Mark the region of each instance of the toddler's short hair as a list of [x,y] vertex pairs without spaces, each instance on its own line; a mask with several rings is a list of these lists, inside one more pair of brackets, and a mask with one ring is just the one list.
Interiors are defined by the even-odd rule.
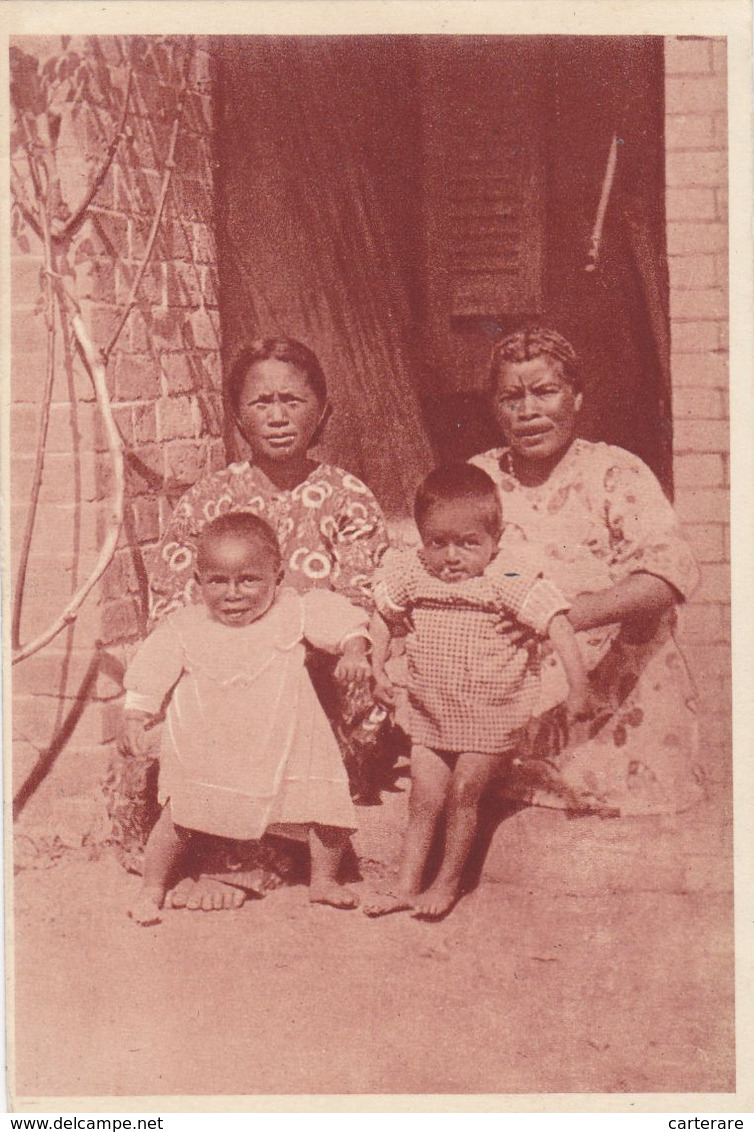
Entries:
[[414,515],[417,526],[420,530],[431,508],[439,503],[465,502],[479,507],[485,528],[494,538],[499,538],[503,528],[502,508],[496,487],[492,479],[479,467],[466,463],[456,462],[439,466],[430,473],[420,485],[415,498]]
[[490,373],[490,385],[494,391],[502,370],[506,364],[522,362],[545,356],[562,363],[564,376],[577,394],[581,390],[578,357],[571,343],[556,331],[548,328],[536,327],[529,327],[517,331],[500,340],[493,348]]
[[196,558],[198,565],[208,542],[212,539],[231,534],[259,544],[272,555],[276,571],[280,568],[282,561],[281,548],[276,534],[267,522],[254,513],[245,511],[236,511],[223,514],[205,525],[199,535]]

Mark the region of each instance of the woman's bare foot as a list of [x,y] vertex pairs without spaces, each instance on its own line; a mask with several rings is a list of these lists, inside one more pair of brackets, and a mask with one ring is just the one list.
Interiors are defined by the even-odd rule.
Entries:
[[351,889],[334,881],[324,880],[310,886],[309,893],[309,899],[311,903],[318,903],[327,904],[340,909],[352,909],[358,906],[358,897]]
[[397,912],[413,909],[415,905],[416,895],[386,890],[369,896],[367,900],[362,903],[362,910],[366,916],[375,918]]
[[434,884],[426,891],[415,897],[413,903],[413,917],[434,920],[440,919],[449,913],[458,899],[458,893],[456,888],[452,886],[445,886]]
[[170,907],[181,909],[211,911],[239,909],[245,901],[244,892],[240,889],[206,877],[201,877],[196,881],[189,877],[181,881],[169,894]]
[[128,910],[128,916],[141,926],[150,926],[160,923],[162,919],[161,910],[163,897],[161,893],[157,893],[147,890],[142,890],[136,900]]

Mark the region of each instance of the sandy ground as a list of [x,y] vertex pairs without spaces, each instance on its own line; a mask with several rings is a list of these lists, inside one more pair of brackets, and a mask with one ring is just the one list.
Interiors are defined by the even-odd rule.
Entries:
[[[576,821],[545,811],[522,811],[502,822],[494,833],[479,884],[441,924],[420,923],[403,914],[369,922],[362,914],[309,906],[304,886],[281,889],[232,913],[169,912],[159,928],[139,929],[123,912],[138,883],[107,857],[92,862],[70,855],[53,869],[21,872],[15,880],[16,1096],[325,1093],[713,1092],[733,1090],[732,907],[725,814],[719,805],[703,807],[682,820]],[[365,876],[380,873],[394,854],[405,809],[405,779],[381,807],[366,809],[357,847]]]

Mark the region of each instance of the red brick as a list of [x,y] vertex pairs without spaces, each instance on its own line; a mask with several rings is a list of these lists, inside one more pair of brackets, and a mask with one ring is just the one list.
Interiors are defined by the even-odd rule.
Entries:
[[203,273],[203,294],[204,304],[206,308],[219,309],[219,280],[217,272],[214,267],[207,267]]
[[196,436],[200,428],[201,423],[198,417],[198,411],[194,399],[187,396],[177,396],[162,399],[157,402],[157,411],[158,433],[161,440],[183,439]]
[[671,338],[673,354],[671,369],[677,362],[676,355],[690,353],[704,353],[717,350],[719,342],[719,334],[718,327],[712,322],[690,322],[686,323],[671,323]]
[[712,41],[708,39],[689,39],[667,38],[665,42],[665,69],[667,75],[692,74],[709,74],[712,70]]
[[[708,388],[727,389],[729,382],[729,359],[727,353],[717,351],[704,354],[671,354],[671,369],[673,386],[700,386]],[[681,325],[676,323],[673,327],[673,337]],[[715,323],[708,324],[717,331]]]
[[216,262],[216,250],[213,231],[211,227],[206,224],[197,223],[193,225],[193,258],[195,262],[204,264]]
[[693,255],[671,256],[668,261],[670,283],[671,289],[696,289],[714,287],[718,282],[715,269],[715,257],[711,254],[704,255]]
[[159,502],[155,499],[145,497],[133,501],[133,515],[136,538],[139,543],[157,541],[160,536],[159,513]]
[[166,468],[168,477],[182,484],[192,485],[205,474],[207,457],[206,445],[200,442],[175,441],[167,444],[165,448],[166,460]]
[[718,345],[718,351],[727,353],[729,349],[729,324],[727,320],[725,320],[718,323],[718,334],[719,338]]
[[14,255],[11,259],[11,300],[14,305],[28,305],[33,306],[39,298],[43,289],[43,277],[42,272],[44,261],[41,256],[27,255]]
[[169,393],[188,392],[194,390],[194,378],[189,357],[184,353],[163,353],[160,358],[160,364],[167,387]]
[[[165,298],[165,265],[155,261],[151,261],[141,279],[137,293],[138,299],[151,305],[162,305]],[[120,264],[116,273],[116,285],[117,301],[120,307],[124,307],[128,301],[133,283],[138,273],[138,267],[134,264],[128,265]]]
[[728,217],[728,189],[727,185],[715,188],[715,206],[716,218],[721,221],[727,223]]
[[715,130],[714,119],[712,115],[695,114],[696,115],[674,115],[666,117],[665,128],[666,148],[669,154],[675,151],[685,151],[710,148],[714,147]]
[[[128,219],[119,213],[94,207],[90,212],[91,220],[91,233],[99,242],[94,246],[100,250],[94,254],[102,254],[111,261],[126,257],[128,253]],[[102,203],[101,198],[98,194],[97,202]]]
[[682,641],[704,641],[708,643],[729,640],[729,633],[723,613],[724,607],[718,604],[700,603],[693,601],[687,605],[680,608],[679,615],[679,635]]
[[698,592],[698,596],[717,601],[726,602],[730,600],[730,566],[726,563],[717,564],[713,563],[703,563],[701,567],[702,581]]
[[718,38],[713,43],[713,68],[715,73],[721,75],[725,75],[727,71],[727,38]]
[[712,110],[725,109],[727,102],[726,83],[718,76],[688,76],[680,77],[671,75],[666,78],[665,89],[665,104],[667,113],[691,113],[696,112],[707,113]]
[[152,312],[151,329],[152,349],[158,352],[179,350],[183,348],[188,319],[188,312],[182,308],[161,310],[155,308]]
[[713,129],[714,143],[716,148],[727,151],[729,147],[728,140],[728,116],[726,111],[715,113],[713,120]]
[[199,269],[193,264],[185,264],[176,262],[166,264],[166,303],[170,306],[184,306],[194,308],[198,307],[202,301],[202,283]]
[[115,202],[117,210],[128,214],[139,213],[153,218],[162,180],[161,175],[155,171],[129,164],[119,166],[116,172],[115,185]]
[[673,186],[720,185],[725,183],[727,178],[727,154],[715,151],[689,153],[679,152],[668,153],[666,159],[666,183]]
[[666,192],[666,214],[669,221],[692,220],[713,220],[717,218],[715,191],[713,188],[681,187],[669,187]]
[[718,453],[690,453],[676,456],[673,463],[674,471],[674,480],[677,487],[683,487],[702,488],[723,486],[724,480],[722,456]]
[[134,599],[122,599],[108,602],[102,608],[102,626],[101,639],[104,644],[108,645],[122,640],[139,636],[143,617],[138,602]]
[[704,386],[676,385],[673,390],[672,409],[674,421],[694,419],[708,420],[713,419],[725,419],[727,415],[724,410],[722,391]]
[[722,488],[712,488],[700,490],[682,487],[677,490],[675,497],[675,508],[682,522],[692,524],[696,523],[717,522],[723,524],[729,522],[730,512],[730,501],[729,492]]
[[726,225],[714,222],[708,223],[685,221],[676,221],[668,223],[668,251],[670,255],[703,253],[724,250],[728,247],[728,231]]
[[730,432],[728,422],[724,420],[681,420],[674,423],[674,450],[678,453],[687,451],[692,453],[709,452],[729,452],[729,440]]
[[201,307],[190,316],[190,327],[194,344],[197,348],[217,350],[220,344],[219,318]]
[[727,295],[723,293],[721,289],[709,289],[707,290],[686,291],[671,293],[671,319],[677,319],[697,321],[707,319],[717,320],[727,317],[728,311]]
[[134,454],[138,460],[139,464],[132,461],[127,462],[126,481],[130,497],[134,497],[152,493],[155,489],[155,482],[162,483],[163,473],[162,447],[157,444],[145,444],[136,449]]
[[156,410],[154,403],[147,402],[132,405],[134,434],[134,440],[137,445],[149,444],[157,440]]
[[107,568],[102,580],[102,595],[106,601],[117,600],[125,597],[129,594],[137,594],[139,590],[139,583],[135,571],[132,556],[129,550],[118,550],[114,556]]
[[[170,221],[163,217],[155,242],[154,253],[160,259],[171,261],[178,259],[191,261],[192,257],[192,249],[189,242],[189,238],[182,224],[177,221]],[[152,221],[148,218],[132,217],[130,221],[130,238],[129,242],[131,258],[139,262],[143,259],[146,249],[146,245]]]
[[688,523],[683,526],[698,562],[720,562],[727,561],[727,527],[720,524],[696,524]]
[[116,360],[115,369],[115,386],[117,399],[127,401],[158,398],[160,392],[160,378],[159,369],[152,357],[133,355],[122,355]]

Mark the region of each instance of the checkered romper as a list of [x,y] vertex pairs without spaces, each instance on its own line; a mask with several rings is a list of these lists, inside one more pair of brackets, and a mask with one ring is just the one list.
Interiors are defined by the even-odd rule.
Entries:
[[420,550],[388,550],[376,574],[373,592],[377,608],[388,623],[408,619],[410,629],[406,639],[409,680],[410,730],[413,743],[452,752],[504,753],[515,745],[517,731],[528,723],[537,704],[539,684],[539,640],[554,615],[570,607],[558,590],[534,570],[518,568],[500,553],[481,576],[450,584],[430,575],[421,564]]

